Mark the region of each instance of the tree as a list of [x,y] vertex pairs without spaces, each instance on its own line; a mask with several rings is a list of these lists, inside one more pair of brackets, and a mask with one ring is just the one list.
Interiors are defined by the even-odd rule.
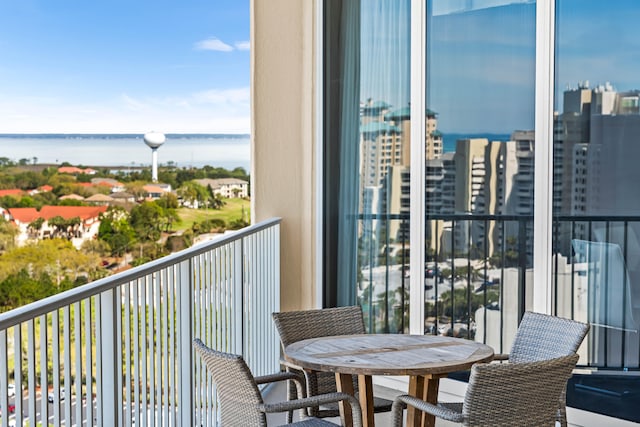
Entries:
[[146,201],[134,207],[131,212],[130,223],[140,240],[145,241],[157,241],[160,237],[162,226],[165,222],[163,218],[165,214],[163,208],[153,201]]
[[[443,292],[438,302],[438,311],[441,316],[443,315],[456,320],[465,320],[473,317],[476,310],[483,305],[488,305],[493,302],[499,302],[499,291],[495,290],[486,291],[486,302],[484,293],[468,292],[467,288],[456,288],[453,294],[453,302],[451,291]],[[470,299],[468,299],[470,293]]]
[[17,204],[17,207],[23,208],[26,207],[37,207],[36,201],[35,201],[33,197],[29,196],[25,196],[21,198]]
[[0,157],[0,167],[11,166],[15,165],[15,162],[14,162],[10,159],[7,157]]
[[183,184],[177,191],[179,196],[193,206],[196,201],[201,204],[206,204],[209,198],[209,193],[205,187],[193,181],[188,181]]
[[28,272],[29,278],[38,278],[45,274],[50,276],[56,286],[60,286],[65,278],[74,281],[79,277],[84,277],[93,280],[104,275],[99,256],[92,254],[85,254],[76,250],[68,240],[58,239],[48,239],[9,250],[0,257],[0,282],[10,276],[18,274],[23,269]]
[[56,289],[50,277],[45,272],[36,278],[32,277],[25,268],[7,277],[0,282],[0,311],[4,312],[50,296],[56,293]]
[[60,216],[55,216],[47,221],[49,226],[53,228],[53,237],[61,237],[65,238],[70,239],[76,236],[76,232],[79,226],[82,222],[79,217],[75,217],[67,219]]
[[25,190],[34,189],[46,184],[47,180],[42,174],[30,171],[14,174],[14,185],[18,188]]
[[209,198],[210,204],[212,209],[220,209],[224,206],[226,202],[224,200],[223,196],[218,193],[215,193],[212,188],[211,185],[207,185],[207,190],[209,194]]
[[0,216],[0,253],[13,248],[15,245],[15,239],[19,232],[17,227]]
[[142,182],[137,181],[135,182],[131,182],[129,183],[125,186],[128,193],[132,194],[135,198],[137,200],[142,200],[146,196],[146,192],[144,189],[144,183]]
[[104,257],[112,251],[109,245],[106,241],[101,240],[88,240],[83,243],[81,249],[83,253],[91,253],[95,254],[100,257]]
[[495,266],[499,268],[508,267],[517,267],[519,263],[518,241],[516,237],[511,236],[506,238],[506,249],[503,256],[502,252],[498,251],[490,257],[490,263]]
[[111,256],[123,256],[127,251],[135,239],[135,232],[129,221],[129,215],[123,208],[117,207],[112,207],[100,216],[100,224],[98,234],[98,239],[107,243],[111,252]]

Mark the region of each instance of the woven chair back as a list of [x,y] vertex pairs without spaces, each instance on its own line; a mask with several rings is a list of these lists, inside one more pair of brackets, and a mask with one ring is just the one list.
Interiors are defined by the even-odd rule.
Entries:
[[[283,349],[290,344],[306,339],[329,336],[361,334],[366,332],[364,323],[362,310],[360,306],[348,306],[344,307],[311,310],[295,311],[273,313],[272,316],[280,337]],[[316,383],[310,385],[311,389],[318,394],[336,392],[335,374],[326,372],[319,372],[307,379]],[[357,391],[357,384],[354,378],[354,385]]]
[[258,427],[266,426],[266,415],[257,409],[263,402],[261,395],[250,370],[241,356],[217,351],[208,347],[201,341],[196,339],[193,344],[196,351],[201,357],[213,379],[220,404],[220,426],[229,426]]
[[359,334],[365,333],[365,329],[362,311],[359,306],[350,306],[346,307],[273,313],[273,319],[280,336],[282,346],[285,347],[293,343],[306,339],[328,336]]
[[589,329],[588,324],[564,318],[531,312],[525,312],[516,334],[509,356],[509,362],[514,363],[521,363],[556,358],[573,354],[577,352]]
[[551,426],[555,425],[558,401],[577,362],[579,355],[574,355],[543,361],[514,364],[477,364],[472,367],[469,383],[462,410],[465,417],[464,426],[487,426],[502,427],[513,426],[528,427]]

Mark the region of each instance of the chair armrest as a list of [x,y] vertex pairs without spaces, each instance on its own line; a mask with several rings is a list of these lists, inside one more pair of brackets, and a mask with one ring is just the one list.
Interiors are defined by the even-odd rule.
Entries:
[[290,380],[297,381],[301,381],[301,377],[299,374],[292,372],[282,372],[278,373],[261,376],[255,377],[255,381],[257,385],[263,384],[281,381]]
[[266,403],[259,406],[260,410],[266,413],[283,412],[291,410],[301,409],[316,406],[343,401],[347,401],[351,409],[354,427],[362,427],[362,420],[361,409],[358,400],[346,393],[329,393],[296,400],[274,403]]
[[286,360],[287,359],[281,358],[280,357],[280,362],[279,360],[280,365],[285,367],[294,369],[298,370],[303,371],[303,367],[302,369],[300,366]]
[[509,360],[509,354],[501,353],[499,354],[494,354],[493,361],[504,361]]
[[265,384],[270,383],[281,381],[293,381],[296,387],[298,397],[302,397],[305,392],[304,378],[299,374],[295,372],[282,372],[268,375],[260,376],[254,378],[257,385]]
[[407,395],[402,395],[397,397],[394,401],[392,409],[393,412],[394,426],[402,426],[402,410],[408,405],[412,406],[421,411],[426,412],[442,419],[459,423],[463,422],[464,418],[463,414],[442,406],[431,404],[421,399]]

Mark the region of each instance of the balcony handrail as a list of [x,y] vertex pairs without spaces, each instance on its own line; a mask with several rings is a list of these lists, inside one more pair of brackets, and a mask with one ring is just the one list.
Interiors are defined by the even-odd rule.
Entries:
[[109,290],[115,289],[119,286],[143,277],[168,266],[173,265],[246,237],[277,224],[281,224],[281,218],[275,217],[224,235],[215,238],[210,241],[196,245],[181,251],[147,263],[133,269],[118,273],[28,304],[0,314],[0,332],[21,323],[64,307]]
[[[468,220],[489,221],[493,220],[506,221],[516,221],[533,220],[533,214],[480,214],[469,212],[471,213],[443,214],[433,214],[429,213],[424,216],[428,219],[451,220]],[[627,221],[629,222],[640,221],[640,215],[560,215],[554,214],[552,218],[556,221],[587,222],[589,221],[596,222],[608,221],[613,222],[622,222]],[[409,220],[410,216],[408,213],[387,214],[383,213],[381,214],[358,214],[352,216],[361,220]]]

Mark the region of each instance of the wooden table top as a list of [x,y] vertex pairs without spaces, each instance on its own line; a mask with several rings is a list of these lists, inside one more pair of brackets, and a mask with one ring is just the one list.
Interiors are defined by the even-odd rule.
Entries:
[[468,369],[475,363],[492,361],[494,350],[487,345],[459,338],[425,335],[379,334],[364,334],[323,337],[304,340],[291,344],[284,349],[284,356],[288,361],[304,368],[312,370],[357,375],[412,375],[441,374]]

